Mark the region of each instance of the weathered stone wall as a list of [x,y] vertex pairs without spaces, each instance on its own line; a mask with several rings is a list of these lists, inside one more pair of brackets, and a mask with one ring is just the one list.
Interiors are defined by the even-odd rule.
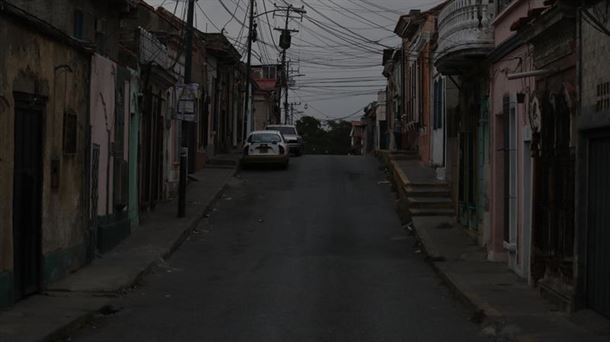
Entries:
[[75,36],[75,23],[76,11],[82,13],[83,20],[82,25],[83,30],[82,35],[79,39],[91,43],[95,43],[97,51],[104,55],[114,58],[118,58],[119,48],[119,42],[121,29],[119,12],[120,6],[109,1],[83,0],[64,0],[60,2],[53,0],[9,0],[10,3],[24,10],[28,13],[50,24],[66,34],[73,37]]
[[[43,114],[43,146],[42,231],[43,279],[47,283],[82,264],[88,240],[86,214],[86,198],[85,183],[87,146],[86,139],[88,127],[88,101],[89,55],[82,50],[57,42],[44,33],[38,33],[14,19],[3,15],[0,19],[0,41],[4,42],[0,53],[0,195],[0,273],[13,270],[12,225],[14,138],[14,92],[18,91],[46,98]],[[73,113],[77,120],[75,136],[76,140],[76,153],[66,153],[63,146],[64,132],[64,116],[66,112]],[[51,188],[51,160],[59,161],[59,181],[57,187]]]
[[[582,32],[581,70],[582,80],[582,87],[581,91],[582,99],[582,116],[581,121],[583,125],[594,127],[610,126],[610,65],[608,62],[610,55],[610,37],[600,32],[584,20],[581,22]],[[605,12],[605,3],[601,2],[600,4],[589,9],[589,12],[596,13],[596,6],[601,13]],[[606,28],[610,30],[610,24],[606,24]]]

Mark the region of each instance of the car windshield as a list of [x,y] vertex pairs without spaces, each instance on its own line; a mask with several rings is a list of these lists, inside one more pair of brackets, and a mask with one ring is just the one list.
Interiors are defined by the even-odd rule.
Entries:
[[269,127],[270,130],[276,130],[283,134],[284,135],[297,135],[296,129],[293,127],[279,126],[281,127]]
[[268,143],[281,142],[281,136],[275,133],[257,133],[250,136],[248,141],[251,143]]

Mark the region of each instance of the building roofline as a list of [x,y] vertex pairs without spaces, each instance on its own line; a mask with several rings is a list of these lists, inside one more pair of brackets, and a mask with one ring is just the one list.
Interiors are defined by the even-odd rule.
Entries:
[[0,15],[4,15],[33,29],[34,33],[40,34],[71,47],[88,54],[93,54],[95,51],[95,45],[88,42],[77,39],[65,33],[56,27],[47,22],[8,2],[3,2],[0,8]]

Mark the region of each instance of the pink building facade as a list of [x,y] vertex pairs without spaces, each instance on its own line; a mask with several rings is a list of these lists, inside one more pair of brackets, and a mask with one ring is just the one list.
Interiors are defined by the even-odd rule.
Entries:
[[91,68],[91,91],[90,112],[92,152],[94,165],[92,169],[97,174],[92,174],[91,184],[97,184],[97,188],[93,190],[95,199],[92,204],[92,216],[108,216],[115,212],[112,204],[113,190],[113,158],[111,150],[115,135],[115,76],[118,72],[116,62],[97,54],[92,57]]
[[499,261],[505,260],[510,268],[522,277],[531,280],[530,274],[532,235],[533,165],[531,146],[532,132],[529,118],[531,103],[534,97],[535,81],[533,77],[523,77],[522,72],[533,70],[532,47],[520,39],[511,27],[519,18],[527,17],[529,8],[535,5],[529,1],[519,0],[509,4],[493,21],[495,48],[490,57],[490,95],[491,169],[489,193],[490,205],[490,226],[485,237],[489,259]]

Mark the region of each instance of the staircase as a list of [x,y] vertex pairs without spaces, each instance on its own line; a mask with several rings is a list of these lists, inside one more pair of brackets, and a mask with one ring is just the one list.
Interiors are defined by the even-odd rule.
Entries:
[[455,211],[452,199],[450,186],[444,181],[437,180],[435,170],[421,163],[417,151],[396,151],[388,153],[389,164],[393,166],[395,176],[401,189],[401,195],[411,216],[455,216]]
[[405,187],[406,196],[409,209],[412,216],[453,216],[455,213],[450,194],[449,186],[445,183],[439,182],[432,182],[428,183],[408,183]]
[[389,153],[389,159],[392,160],[417,160],[419,157],[417,151],[405,150],[399,150],[397,151],[393,151]]

